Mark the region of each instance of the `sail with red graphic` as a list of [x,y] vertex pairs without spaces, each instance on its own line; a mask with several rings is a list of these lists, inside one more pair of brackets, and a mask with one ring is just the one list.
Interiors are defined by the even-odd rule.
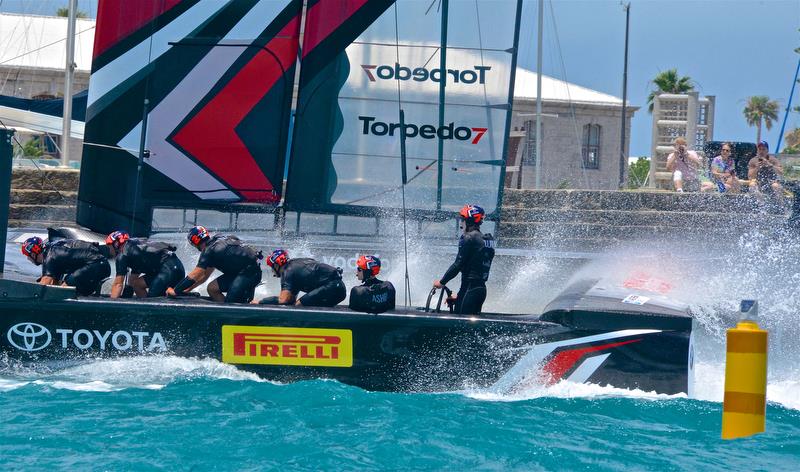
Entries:
[[[78,223],[98,231],[135,227],[141,232],[149,232],[152,207],[217,207],[232,203],[278,204],[281,194],[302,14],[302,0],[171,0],[149,1],[100,0],[93,63],[89,92],[86,129],[78,207]],[[144,165],[138,173],[140,153]]]
[[[336,212],[404,207],[432,211],[450,210],[471,201],[494,211],[502,187],[522,0],[422,1],[368,0],[100,0],[88,103],[77,222],[95,231],[106,232],[122,228],[139,234],[150,232],[154,207],[230,209],[232,204],[277,205],[283,200],[287,208]],[[282,195],[285,174],[287,194]]]

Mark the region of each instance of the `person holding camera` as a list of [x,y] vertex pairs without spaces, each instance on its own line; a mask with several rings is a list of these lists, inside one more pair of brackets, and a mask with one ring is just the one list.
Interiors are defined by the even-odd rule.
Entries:
[[673,173],[673,183],[677,192],[695,192],[701,190],[701,183],[698,177],[698,170],[702,165],[702,160],[695,151],[688,150],[687,143],[684,137],[678,137],[673,141],[674,152],[669,155],[667,161],[667,170]]
[[760,141],[757,145],[757,155],[750,160],[748,166],[748,177],[751,182],[750,184],[751,190],[757,190],[764,194],[773,197],[777,203],[783,203],[783,188],[780,182],[783,175],[783,170],[779,161],[773,156],[769,155],[769,144],[765,141]]

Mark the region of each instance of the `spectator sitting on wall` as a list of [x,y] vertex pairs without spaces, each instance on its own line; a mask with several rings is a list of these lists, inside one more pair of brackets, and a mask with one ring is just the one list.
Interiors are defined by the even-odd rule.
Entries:
[[777,203],[783,203],[783,188],[780,181],[783,175],[783,170],[779,161],[773,156],[769,155],[769,144],[765,141],[760,141],[757,146],[757,155],[750,160],[748,166],[748,177],[751,182],[751,190],[757,190],[766,195],[774,198]]
[[735,172],[735,163],[732,157],[732,147],[730,143],[723,143],[721,150],[721,154],[717,156],[712,160],[711,167],[711,172],[715,184],[720,192],[727,192],[738,193],[741,189],[740,183]]
[[[682,137],[678,137],[673,141],[674,152],[669,155],[667,161],[667,170],[673,173],[673,181],[676,191],[681,192],[695,192],[701,190],[701,182],[698,176],[698,170],[702,165],[702,160],[695,151],[688,150],[686,140]],[[710,182],[705,182],[704,188],[710,186]]]

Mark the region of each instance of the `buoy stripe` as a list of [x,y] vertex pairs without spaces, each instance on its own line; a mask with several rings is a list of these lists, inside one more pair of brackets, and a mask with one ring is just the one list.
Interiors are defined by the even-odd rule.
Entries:
[[730,413],[740,413],[758,415],[765,415],[766,401],[766,396],[761,394],[756,394],[740,392],[725,392],[724,397],[724,404],[723,411]]
[[728,332],[727,345],[727,352],[746,353],[760,353],[762,354],[767,352],[767,334],[765,331],[755,333],[751,331],[745,332],[738,332],[732,330]]

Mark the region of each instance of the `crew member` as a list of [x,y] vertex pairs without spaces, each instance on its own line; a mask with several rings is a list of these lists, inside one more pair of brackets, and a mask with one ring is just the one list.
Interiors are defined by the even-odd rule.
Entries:
[[488,279],[495,250],[495,241],[491,234],[481,234],[480,226],[485,216],[485,211],[477,205],[466,205],[459,211],[460,227],[463,231],[459,244],[459,250],[455,261],[440,280],[434,281],[433,286],[439,289],[461,272],[461,285],[455,303],[455,313],[466,314],[476,314],[480,312],[487,295],[485,283]]
[[361,255],[357,261],[357,268],[356,272],[358,280],[362,281],[362,285],[354,287],[350,290],[349,308],[356,311],[360,311],[370,313],[380,313],[395,309],[395,289],[392,283],[388,281],[383,281],[377,278],[381,268],[381,262],[378,257],[370,255]]
[[[281,277],[281,290],[279,296],[268,297],[261,300],[259,304],[270,304],[333,307],[345,299],[346,295],[346,289],[341,278],[341,269],[322,263],[310,258],[302,258],[290,259],[288,253],[282,249],[275,249],[267,259],[267,264],[272,268],[274,277]],[[300,292],[306,293],[298,299],[296,295]]]
[[123,291],[124,280],[130,268],[131,273],[128,279],[128,283],[139,298],[164,296],[167,288],[177,285],[185,276],[184,266],[175,254],[177,248],[167,243],[130,239],[128,232],[116,231],[106,237],[106,243],[111,257],[116,259],[116,276],[112,284],[110,298],[119,298]]
[[38,281],[43,285],[58,285],[75,287],[78,295],[91,295],[99,292],[102,283],[110,274],[110,266],[107,259],[101,252],[98,244],[79,240],[66,239],[45,244],[40,237],[30,237],[22,245],[21,251],[31,262],[38,266],[42,265],[42,276]]
[[209,296],[215,301],[229,303],[247,303],[253,299],[255,288],[261,281],[262,272],[259,263],[262,257],[260,252],[244,244],[235,236],[216,235],[212,237],[204,226],[195,226],[188,232],[188,240],[201,254],[195,268],[173,288],[167,288],[167,296],[182,295],[205,282],[217,268],[224,274],[208,284],[207,289]]

